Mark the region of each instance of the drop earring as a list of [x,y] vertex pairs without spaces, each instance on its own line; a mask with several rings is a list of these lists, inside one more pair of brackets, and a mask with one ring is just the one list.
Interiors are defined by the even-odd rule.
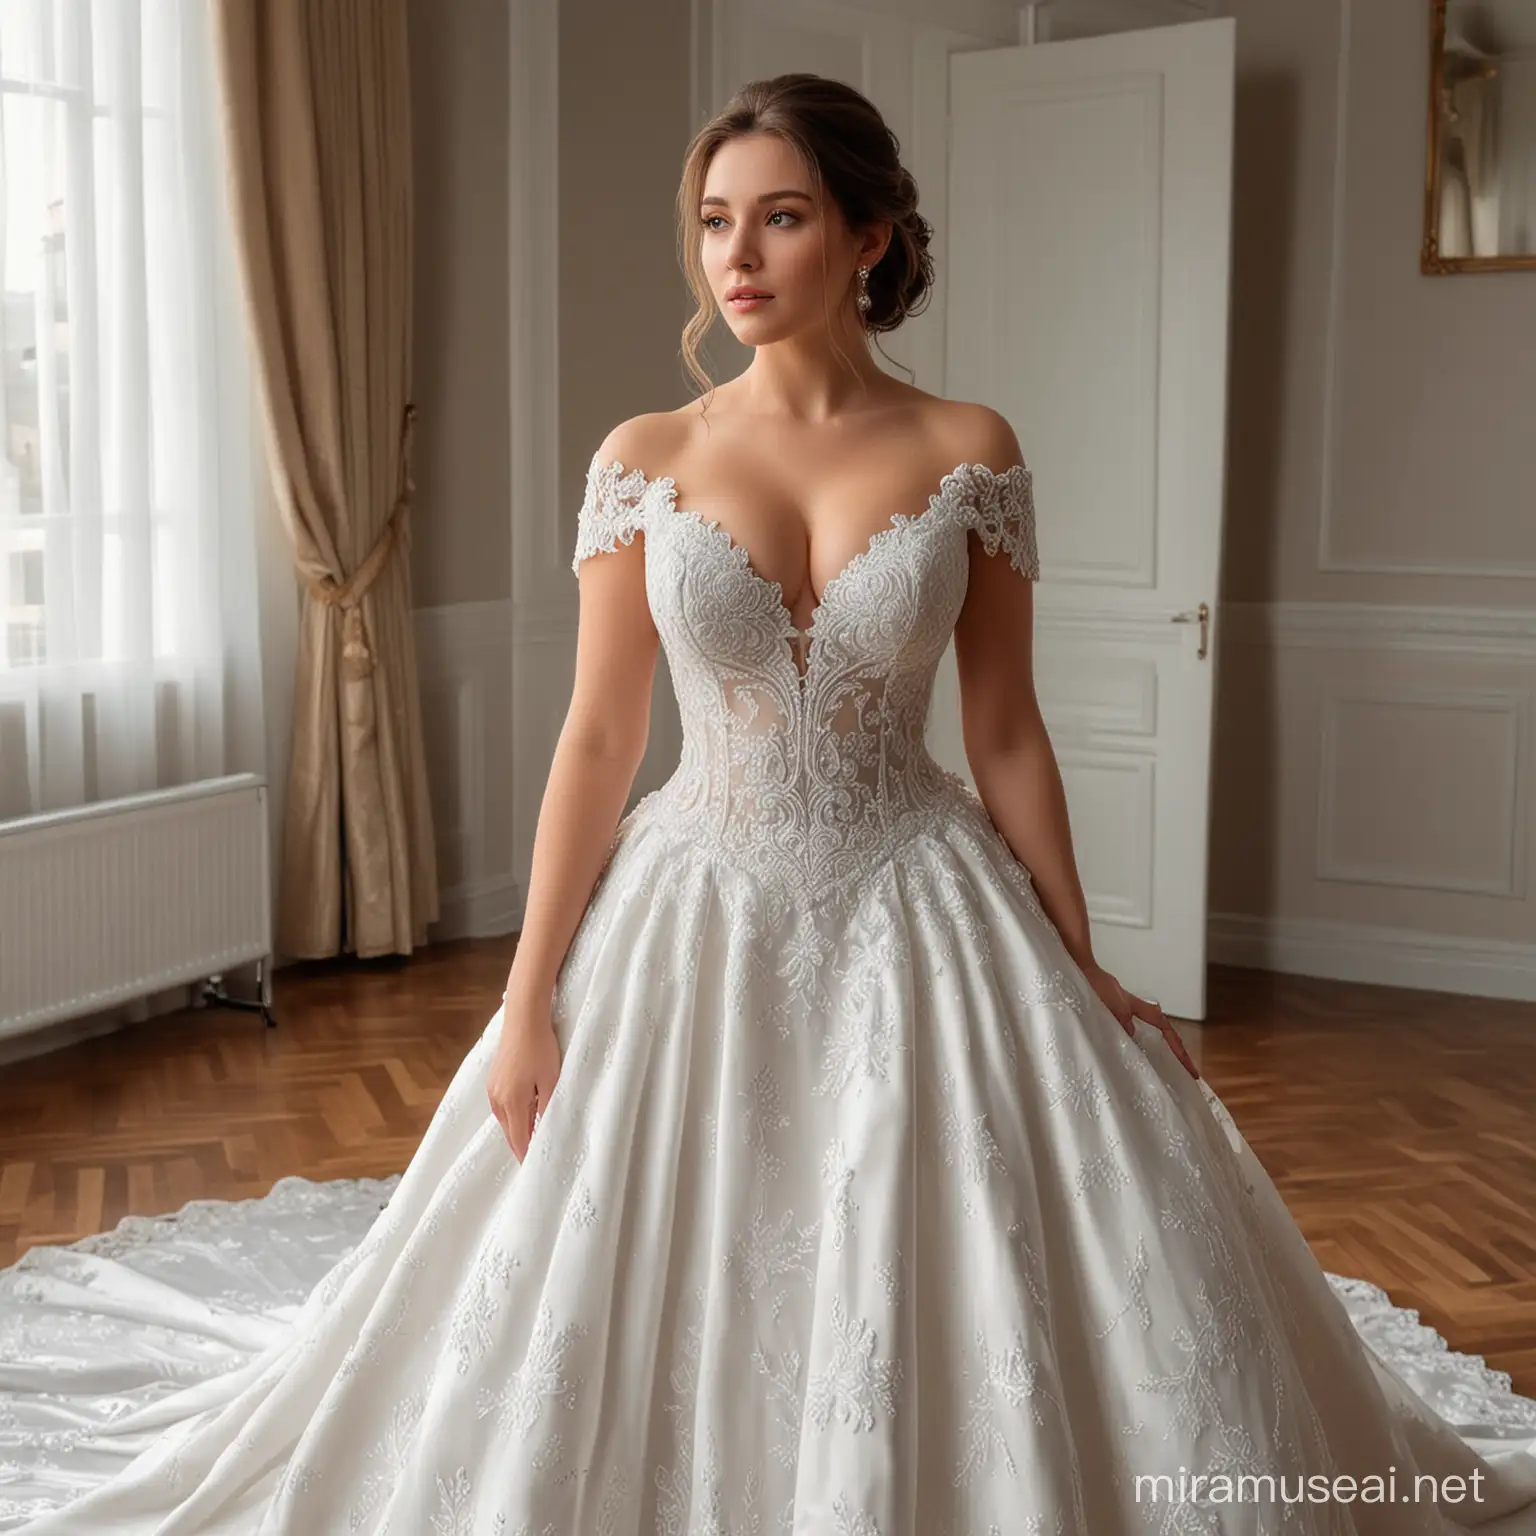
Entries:
[[861,316],[866,316],[871,306],[871,300],[868,293],[868,276],[870,268],[861,264],[857,270],[859,290],[856,302],[856,306]]

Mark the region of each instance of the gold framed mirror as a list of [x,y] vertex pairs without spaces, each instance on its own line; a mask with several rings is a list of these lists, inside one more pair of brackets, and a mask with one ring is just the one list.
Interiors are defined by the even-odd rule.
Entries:
[[1536,4],[1531,0],[1431,0],[1431,42],[1427,165],[1421,269],[1428,274],[1536,269]]

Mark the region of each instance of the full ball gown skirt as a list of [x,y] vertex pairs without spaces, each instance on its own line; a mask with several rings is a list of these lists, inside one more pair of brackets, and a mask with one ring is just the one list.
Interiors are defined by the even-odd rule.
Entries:
[[[484,1094],[502,1011],[469,1052],[399,1183],[322,1188],[290,1180],[243,1217],[200,1204],[159,1270],[126,1235],[30,1255],[4,1276],[0,1403],[10,1527],[32,1533],[393,1533],[397,1536],[1130,1536],[1146,1532],[1435,1534],[1536,1532],[1536,1406],[1477,1363],[1412,1337],[1378,1291],[1324,1275],[1259,1163],[1214,1095],[1147,1025],[1129,1037],[1086,984],[978,798],[921,748],[932,673],[963,598],[969,534],[1030,577],[1036,570],[1028,470],[959,466],[920,516],[896,520],[825,592],[803,675],[786,645],[782,598],[718,527],[676,507],[671,483],[594,460],[578,528],[577,561],[644,530],[647,591],[679,693],[686,743],[677,773],[622,820],[556,984],[553,1013],[564,1065],[523,1165],[512,1157]],[[1392,1478],[1393,1503],[1295,1500],[1299,1478]],[[1413,1499],[1415,1473],[1464,1474],[1480,1502]],[[1178,1500],[1179,1475],[1234,1479]]]

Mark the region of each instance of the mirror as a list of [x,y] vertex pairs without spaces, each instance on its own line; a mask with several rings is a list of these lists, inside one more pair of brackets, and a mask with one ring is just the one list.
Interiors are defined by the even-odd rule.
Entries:
[[1425,215],[1421,267],[1426,274],[1536,268],[1536,0],[1431,0],[1431,56]]

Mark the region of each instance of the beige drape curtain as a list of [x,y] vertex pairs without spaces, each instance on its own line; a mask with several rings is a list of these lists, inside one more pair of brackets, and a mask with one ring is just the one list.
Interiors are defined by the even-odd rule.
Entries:
[[278,502],[304,589],[280,885],[278,950],[296,958],[410,952],[439,913],[436,861],[422,737],[409,579],[413,206],[406,0],[217,0],[215,33],[235,217]]

